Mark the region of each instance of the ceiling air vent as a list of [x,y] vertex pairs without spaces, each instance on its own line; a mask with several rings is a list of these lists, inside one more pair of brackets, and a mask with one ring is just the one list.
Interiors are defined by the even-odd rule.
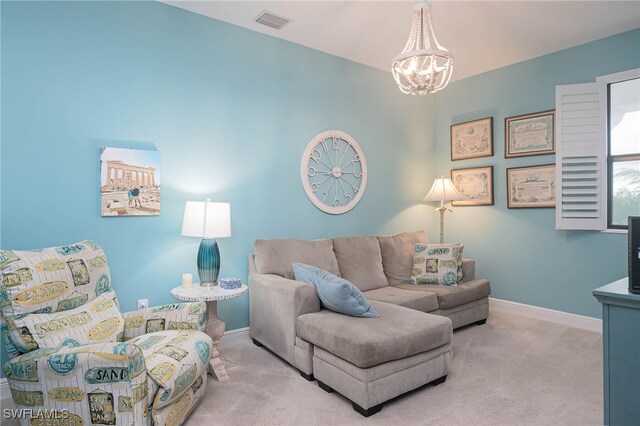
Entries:
[[281,16],[280,16],[268,11],[263,11],[255,20],[257,23],[265,25],[275,29],[280,29],[292,20]]

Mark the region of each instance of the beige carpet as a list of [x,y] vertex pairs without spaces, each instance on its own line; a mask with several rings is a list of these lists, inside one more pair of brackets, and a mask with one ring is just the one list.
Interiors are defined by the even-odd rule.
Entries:
[[[453,339],[453,362],[447,381],[442,385],[420,389],[386,404],[381,412],[367,419],[356,413],[349,402],[336,393],[326,393],[314,382],[305,381],[295,369],[266,350],[253,345],[247,337],[225,338],[221,347],[232,380],[220,383],[210,378],[207,385],[207,394],[187,421],[186,426],[215,425],[463,425],[601,425],[603,420],[602,405],[602,340],[600,334],[512,315],[492,314],[486,325],[466,327],[455,332]],[[14,426],[17,422],[4,420],[1,425]],[[14,405],[4,399],[2,409]]]
[[349,402],[336,393],[326,393],[314,382],[305,381],[295,369],[263,348],[256,347],[246,338],[230,339],[220,347],[232,380],[222,383],[209,379],[206,396],[187,421],[188,426],[211,425],[409,425],[418,424],[443,425],[602,425],[602,340],[600,334],[512,315],[492,314],[486,325],[466,327],[455,332],[453,339],[453,362],[447,381],[440,386],[423,388],[390,402],[376,415],[365,418],[356,413]]

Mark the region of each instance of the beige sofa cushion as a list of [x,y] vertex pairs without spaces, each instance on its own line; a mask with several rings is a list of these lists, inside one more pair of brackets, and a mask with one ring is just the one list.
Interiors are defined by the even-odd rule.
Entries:
[[389,284],[394,285],[410,282],[413,262],[414,248],[416,243],[427,243],[427,237],[425,232],[421,230],[413,232],[403,233],[391,236],[387,236],[377,237],[380,247],[384,272],[388,280]]
[[488,280],[484,279],[463,282],[455,286],[431,285],[415,285],[406,283],[394,286],[397,288],[411,291],[420,292],[435,293],[438,299],[439,309],[444,310],[449,309],[490,296],[490,284]]
[[256,272],[259,274],[276,274],[288,279],[295,279],[291,264],[297,262],[317,267],[327,271],[335,275],[340,276],[337,260],[333,250],[333,244],[331,240],[306,240],[284,239],[274,239],[270,240],[256,240],[254,244],[255,250],[255,260]]
[[424,312],[436,311],[439,307],[436,293],[411,291],[391,286],[384,287],[364,292],[366,299],[390,303]]
[[333,248],[341,274],[342,278],[346,279],[358,287],[361,291],[365,291],[384,287],[389,285],[382,266],[382,258],[378,241],[375,237],[361,236],[356,236],[352,237],[333,238]]
[[452,337],[452,323],[448,318],[425,313],[384,302],[372,301],[372,306],[380,314],[380,318],[356,318],[325,310],[300,316],[297,320],[297,333],[299,337],[361,368],[367,368],[387,362],[401,359],[436,348],[449,343]]

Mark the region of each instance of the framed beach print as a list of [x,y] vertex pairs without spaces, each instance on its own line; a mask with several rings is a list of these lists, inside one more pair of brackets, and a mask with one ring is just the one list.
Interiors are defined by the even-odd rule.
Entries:
[[493,166],[451,170],[451,179],[456,188],[465,196],[465,200],[453,201],[451,205],[458,206],[471,206],[494,205],[493,184]]
[[554,131],[555,111],[551,110],[537,113],[505,118],[505,158],[551,154],[555,153],[555,136]]
[[473,158],[493,156],[493,117],[488,117],[482,119],[451,125],[450,129],[451,145],[451,161]]
[[512,168],[508,168],[506,172],[507,176],[507,196],[508,208],[555,208],[556,195],[555,194],[555,164],[544,164],[546,165]]

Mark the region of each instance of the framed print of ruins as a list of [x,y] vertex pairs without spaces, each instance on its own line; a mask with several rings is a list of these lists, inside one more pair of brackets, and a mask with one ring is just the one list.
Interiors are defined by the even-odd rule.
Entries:
[[493,156],[493,117],[488,117],[482,119],[451,125],[450,129],[451,145],[451,161],[473,158]]
[[100,159],[101,165],[101,216],[155,216],[160,214],[160,153],[156,150],[145,150],[122,148],[102,147]]

